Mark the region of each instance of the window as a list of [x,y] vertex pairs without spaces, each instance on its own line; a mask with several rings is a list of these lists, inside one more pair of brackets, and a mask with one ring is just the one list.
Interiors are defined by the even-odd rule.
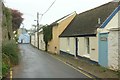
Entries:
[[86,37],[85,40],[86,50],[87,54],[91,53],[89,51],[89,37]]

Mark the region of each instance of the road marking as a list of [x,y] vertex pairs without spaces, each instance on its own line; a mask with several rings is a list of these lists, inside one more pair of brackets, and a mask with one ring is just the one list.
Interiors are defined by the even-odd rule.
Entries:
[[65,62],[60,59],[55,57],[56,56],[50,55],[51,56],[56,59],[65,64],[71,67],[81,73],[90,78],[94,78],[93,77],[80,70],[76,68]]
[[10,68],[10,80],[12,80],[12,68]]

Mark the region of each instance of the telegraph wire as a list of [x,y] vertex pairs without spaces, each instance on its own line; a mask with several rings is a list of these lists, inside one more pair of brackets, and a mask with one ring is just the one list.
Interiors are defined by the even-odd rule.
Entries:
[[43,15],[48,12],[53,5],[56,1],[56,0],[48,7],[48,9],[41,15]]
[[50,6],[48,8],[43,14],[38,14],[41,15],[40,20],[41,21],[43,16],[47,13],[54,4],[56,1],[57,0],[54,0]]

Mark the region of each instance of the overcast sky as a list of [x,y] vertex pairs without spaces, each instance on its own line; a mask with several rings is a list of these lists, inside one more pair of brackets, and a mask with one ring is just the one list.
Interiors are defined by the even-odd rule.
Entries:
[[[54,4],[50,9],[43,17],[41,21],[38,23],[43,24],[49,24],[62,17],[66,15],[75,11],[78,13],[81,13],[85,11],[101,5],[111,1],[113,0],[56,0],[56,2]],[[55,0],[4,0],[6,6],[13,9],[16,9],[23,13],[24,15],[23,14],[24,21],[23,21],[25,28],[29,29],[31,28],[33,24],[35,24],[37,23],[33,20],[36,20],[36,15],[38,11],[40,14],[44,13],[47,9]]]

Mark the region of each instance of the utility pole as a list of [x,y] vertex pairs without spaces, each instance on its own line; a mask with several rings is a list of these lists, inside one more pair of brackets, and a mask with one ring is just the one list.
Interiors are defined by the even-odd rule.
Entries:
[[39,15],[41,15],[40,21],[41,20],[43,15],[46,14],[56,1],[56,0],[50,5],[50,6],[43,14],[39,14],[39,12],[37,12],[37,41],[38,43],[37,46],[39,50]]
[[37,46],[39,50],[39,13],[37,11],[37,44],[38,42]]

